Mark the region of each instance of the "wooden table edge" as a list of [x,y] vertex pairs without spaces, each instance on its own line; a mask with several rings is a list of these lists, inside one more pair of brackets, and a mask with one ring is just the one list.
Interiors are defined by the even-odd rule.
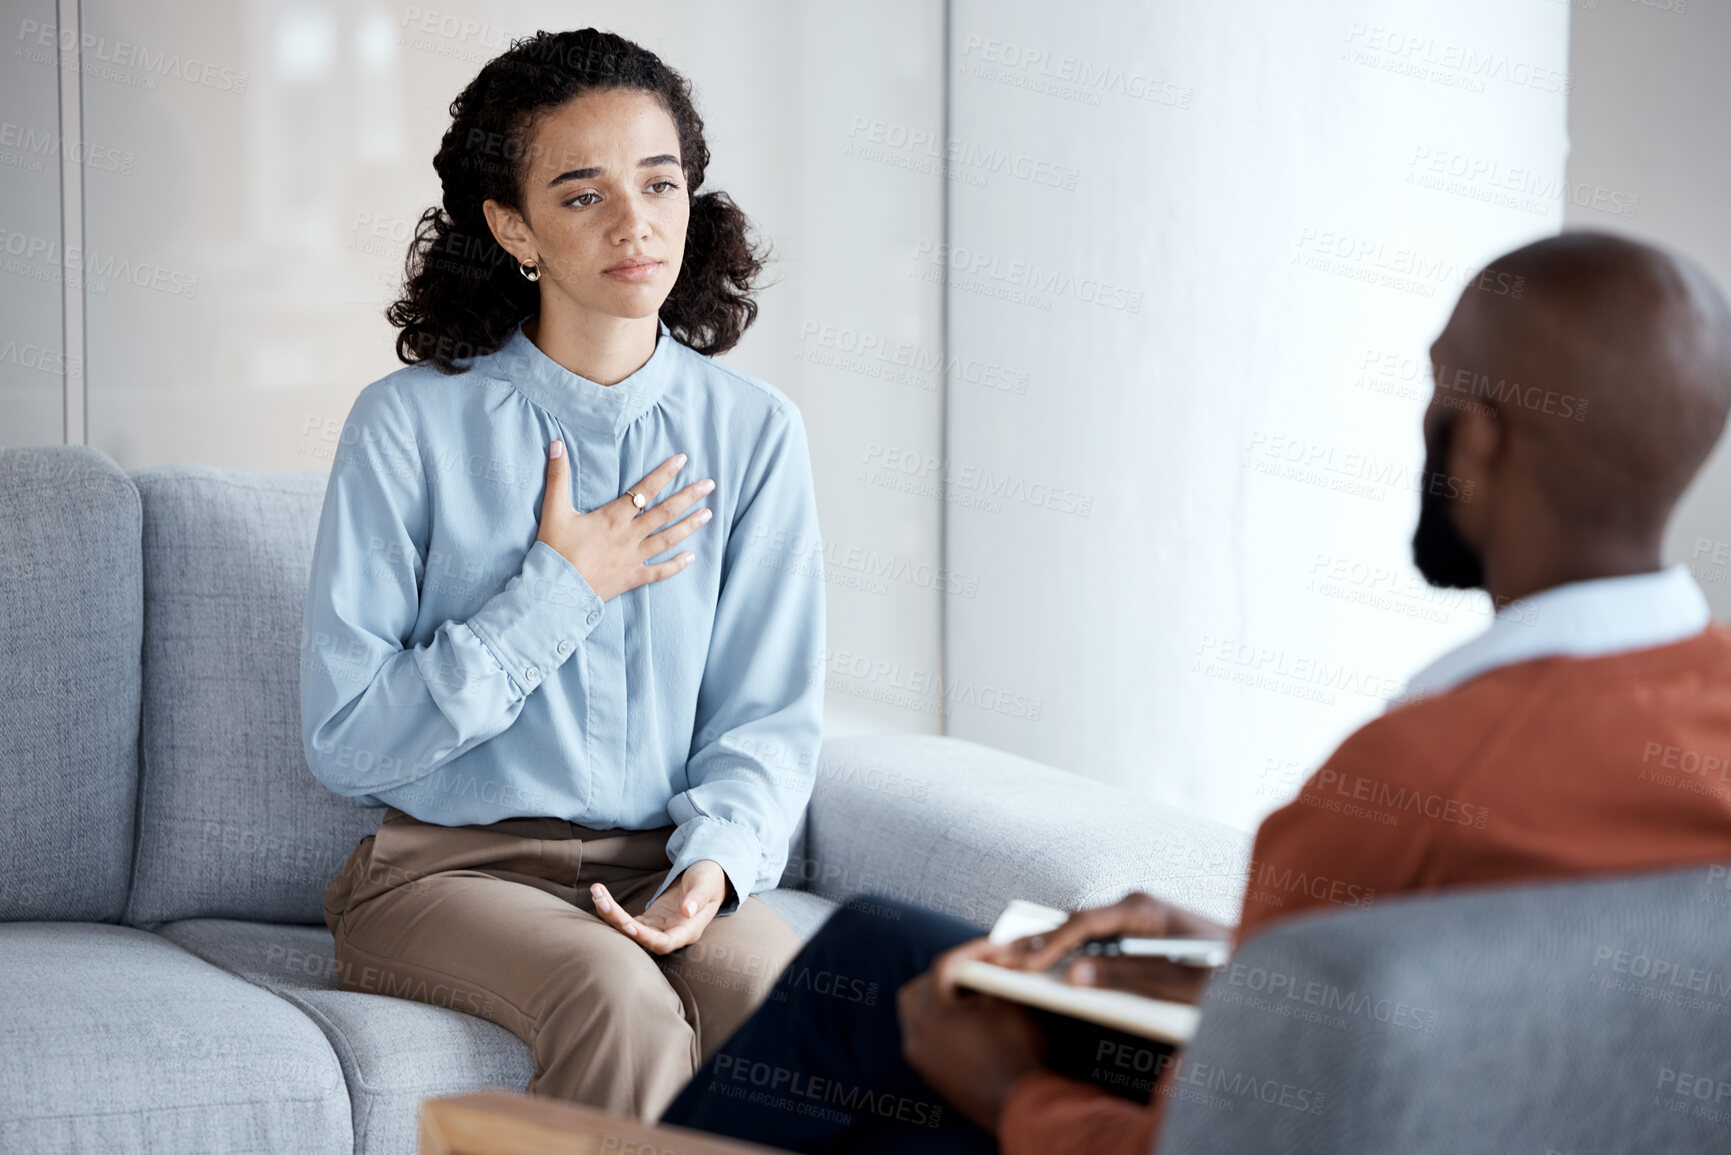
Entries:
[[424,1099],[419,1110],[419,1155],[683,1155],[789,1155],[783,1151],[728,1139],[681,1127],[644,1123],[575,1103],[500,1089]]

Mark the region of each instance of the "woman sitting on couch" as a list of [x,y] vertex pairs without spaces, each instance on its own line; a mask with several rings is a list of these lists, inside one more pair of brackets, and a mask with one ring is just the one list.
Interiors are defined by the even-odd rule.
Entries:
[[[419,222],[402,297],[389,310],[404,368],[363,388],[349,413],[324,498],[305,613],[301,695],[303,743],[312,773],[337,793],[387,808],[378,832],[358,844],[325,896],[343,987],[447,1005],[500,1022],[532,1046],[532,1091],[651,1119],[767,992],[800,943],[791,926],[753,894],[780,880],[792,830],[809,797],[821,733],[824,594],[817,558],[778,553],[791,540],[815,551],[819,531],[805,430],[797,407],[773,386],[710,360],[733,346],[757,314],[750,292],[761,265],[742,212],[721,192],[698,193],[710,157],[687,81],[639,45],[593,30],[533,35],[487,64],[457,98],[435,163],[444,196]],[[676,477],[701,479],[660,498]]]

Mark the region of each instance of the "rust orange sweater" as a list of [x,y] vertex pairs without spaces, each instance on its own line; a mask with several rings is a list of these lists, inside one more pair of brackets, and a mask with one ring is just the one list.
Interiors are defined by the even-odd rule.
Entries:
[[[1361,908],[1398,893],[1672,867],[1731,858],[1731,626],[1718,621],[1686,641],[1604,657],[1538,659],[1494,669],[1448,692],[1395,709],[1355,732],[1305,784],[1295,801],[1268,816],[1257,833],[1237,937],[1240,943],[1272,920],[1318,907]],[[1048,1071],[1033,1072],[1014,1085],[999,1124],[1003,1155],[1150,1155],[1175,1067],[1167,1066],[1147,1108]]]

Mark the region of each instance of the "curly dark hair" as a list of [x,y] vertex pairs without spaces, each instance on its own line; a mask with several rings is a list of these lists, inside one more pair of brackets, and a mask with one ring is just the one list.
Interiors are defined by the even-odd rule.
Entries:
[[699,193],[710,156],[688,81],[651,52],[622,37],[591,28],[553,33],[545,31],[514,41],[506,52],[488,62],[450,105],[451,121],[433,163],[442,183],[443,203],[423,212],[406,256],[403,293],[385,312],[399,330],[395,351],[404,363],[428,362],[446,374],[463,371],[457,362],[499,349],[518,324],[538,311],[538,288],[519,274],[517,261],[498,244],[485,221],[482,206],[488,198],[519,211],[538,116],[583,94],[623,88],[657,96],[676,123],[685,180],[692,199],[681,272],[659,315],[676,338],[707,356],[731,349],[755,319],[758,309],[752,295],[765,259],[744,213],[724,192]]

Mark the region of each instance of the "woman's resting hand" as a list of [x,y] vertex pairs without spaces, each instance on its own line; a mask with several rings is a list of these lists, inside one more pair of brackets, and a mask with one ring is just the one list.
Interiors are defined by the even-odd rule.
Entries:
[[652,953],[666,954],[697,941],[716,913],[727,894],[729,883],[721,866],[713,860],[705,859],[692,864],[638,917],[634,918],[625,911],[602,883],[592,883],[591,892],[597,915],[620,931],[635,939]]

